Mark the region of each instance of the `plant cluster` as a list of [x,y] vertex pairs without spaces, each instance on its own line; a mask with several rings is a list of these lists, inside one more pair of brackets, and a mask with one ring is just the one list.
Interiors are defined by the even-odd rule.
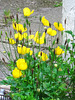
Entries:
[[[44,31],[44,32],[37,31],[35,35],[32,34],[30,27],[31,25],[29,20],[28,19],[30,15],[34,13],[34,10],[31,11],[28,7],[27,7],[23,9],[23,13],[24,15],[25,21],[23,25],[19,23],[18,16],[17,17],[15,21],[14,19],[12,24],[14,31],[13,35],[10,31],[10,37],[6,31],[5,34],[7,38],[8,44],[9,42],[10,51],[6,51],[8,50],[4,47],[2,40],[2,31],[0,35],[2,44],[5,51],[3,51],[3,55],[8,59],[8,66],[10,66],[9,69],[10,70],[12,75],[7,77],[7,80],[4,80],[1,82],[2,84],[11,85],[10,88],[11,92],[10,95],[12,99],[13,100],[68,100],[73,97],[74,97],[74,89],[75,71],[74,73],[75,67],[75,60],[74,56],[75,52],[75,45],[73,40],[72,43],[72,51],[71,49],[68,45],[70,41],[70,39],[69,39],[65,41],[65,45],[55,47],[55,48],[49,46],[48,48],[47,46],[48,53],[44,52],[41,48],[41,44],[46,44],[46,34],[48,34],[50,36],[55,36],[59,33],[61,34],[64,29],[61,23],[57,22],[54,22],[54,24],[55,30],[52,29],[51,26],[50,22],[44,17],[46,16],[40,17],[40,22],[42,25],[42,26],[46,27]],[[70,54],[70,56],[68,59],[64,59],[61,54],[65,54],[65,58],[66,58],[67,52],[68,50]],[[54,40],[52,45],[54,45],[58,44],[59,40],[59,38],[55,39],[57,40]],[[12,53],[12,48],[15,48],[14,49],[15,59],[14,58]],[[71,31],[66,31],[67,33],[71,33],[72,34],[74,40],[74,36]],[[37,49],[37,52],[35,52],[35,49]],[[67,62],[70,60],[70,63]],[[30,29],[29,31],[27,30]],[[12,47],[11,49],[11,45]],[[72,64],[72,68],[71,66]]]

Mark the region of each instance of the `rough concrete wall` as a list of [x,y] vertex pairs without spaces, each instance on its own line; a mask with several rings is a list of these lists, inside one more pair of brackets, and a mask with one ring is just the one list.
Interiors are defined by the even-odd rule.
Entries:
[[[65,30],[73,30],[71,31],[75,32],[75,0],[63,0],[62,14],[62,21],[63,25],[65,28]],[[64,32],[63,39],[65,40],[66,39],[66,34]],[[69,35],[67,37],[67,38],[71,38],[69,39],[73,38]],[[66,25],[65,22],[65,18],[66,20]]]

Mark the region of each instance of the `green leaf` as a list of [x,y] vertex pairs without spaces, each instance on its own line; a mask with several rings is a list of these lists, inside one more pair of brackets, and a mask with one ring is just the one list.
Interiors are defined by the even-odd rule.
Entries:
[[42,16],[40,16],[40,21],[41,23]]
[[55,39],[52,44],[52,47],[55,43]]
[[29,22],[27,18],[26,20],[27,26]]
[[70,41],[70,39],[67,39],[67,43],[71,42]]
[[50,45],[49,47],[49,52],[50,50]]
[[10,52],[7,53],[10,58]]
[[71,34],[71,36],[73,32],[70,30],[64,32]]
[[73,37],[75,36],[71,30],[67,30],[69,31],[64,31],[69,34]]

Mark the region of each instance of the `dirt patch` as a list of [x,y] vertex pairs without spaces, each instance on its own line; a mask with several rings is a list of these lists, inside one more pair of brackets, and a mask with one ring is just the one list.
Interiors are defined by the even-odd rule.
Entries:
[[18,9],[17,8],[23,9],[25,6],[26,8],[26,6],[31,8],[34,9],[38,10],[41,6],[43,8],[50,7],[54,7],[55,2],[58,1],[56,2],[60,2],[63,0],[0,0],[0,9],[1,9],[5,10],[4,9],[8,10],[9,9],[14,12],[16,12],[14,11]]

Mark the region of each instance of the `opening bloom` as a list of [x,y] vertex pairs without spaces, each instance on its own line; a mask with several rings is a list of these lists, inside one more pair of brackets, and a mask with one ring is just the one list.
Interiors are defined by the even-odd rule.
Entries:
[[57,30],[61,31],[65,30],[64,29],[61,23],[54,22],[54,25]]
[[55,48],[55,53],[56,55],[60,55],[65,52],[58,46],[59,47]]
[[15,39],[17,39],[21,41],[23,39],[23,35],[19,33],[17,33],[14,35]]
[[28,7],[25,7],[23,10],[24,17],[25,16],[29,16],[34,13],[34,10],[31,11]]
[[40,38],[38,31],[37,31],[35,35],[34,40],[37,44],[43,44],[44,42],[45,37],[45,33],[44,31],[41,37]]
[[18,53],[23,55],[26,54],[26,47],[21,45],[22,46],[18,46],[17,49]]
[[23,33],[23,38],[27,39],[27,35],[28,37],[27,33]]
[[54,67],[57,67],[59,65],[55,64],[54,63]]
[[33,39],[34,37],[34,35],[30,35],[29,34],[28,39]]
[[15,40],[14,41],[11,37],[9,40],[9,44],[15,44],[16,43]]
[[50,36],[54,36],[58,33],[54,30],[51,29],[53,28],[48,28],[47,30],[47,34],[52,35]]
[[33,53],[32,49],[31,51],[30,49],[30,55],[34,54]]
[[12,71],[12,74],[14,78],[18,78],[22,76],[22,74],[20,70],[16,68]]
[[61,67],[60,69],[59,67],[58,71],[62,71]]
[[41,51],[38,53],[38,57],[42,57],[42,61],[46,61],[48,58],[47,54],[45,54],[45,53]]
[[18,53],[23,55],[27,53],[30,53],[31,56],[33,53],[32,49],[31,51],[30,48],[24,47],[26,46],[18,45],[17,48]]
[[13,23],[12,25],[14,30],[17,30],[17,32],[21,32],[19,31],[23,32],[27,31],[27,30],[26,26],[25,29],[22,24]]
[[45,26],[49,26],[49,22],[46,18],[45,20],[45,16],[43,16],[41,20],[42,24]]
[[16,62],[16,64],[19,70],[26,70],[27,68],[27,62],[26,64],[25,59],[18,59]]

